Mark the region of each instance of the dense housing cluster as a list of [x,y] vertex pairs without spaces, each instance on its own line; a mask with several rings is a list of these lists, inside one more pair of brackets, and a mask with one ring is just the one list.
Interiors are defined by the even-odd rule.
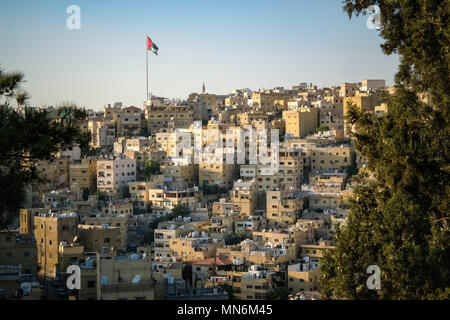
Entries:
[[[123,107],[122,102],[106,106],[101,113],[89,110],[89,115],[81,125],[82,131],[91,133],[90,151],[82,152],[76,144],[56,154],[53,158],[35,163],[36,168],[47,183],[30,184],[17,224],[17,231],[0,231],[0,295],[9,298],[38,299],[42,296],[81,299],[231,299],[249,300],[273,298],[276,293],[284,290],[293,299],[319,299],[320,262],[323,250],[333,249],[335,226],[345,224],[349,197],[355,184],[354,175],[365,168],[367,162],[354,148],[347,131],[346,114],[349,103],[380,116],[388,111],[382,95],[392,93],[383,80],[365,80],[360,83],[343,83],[339,86],[323,88],[304,83],[290,89],[276,88],[269,90],[236,90],[226,96],[203,92],[190,94],[186,100],[175,100],[152,96],[142,107]],[[223,161],[230,152],[226,146],[227,140],[238,142],[233,132],[241,129],[262,131],[279,130],[276,138],[261,139],[244,136],[231,152],[233,160],[241,156],[241,163]],[[66,289],[67,267],[75,264],[81,269],[81,289],[72,291]],[[201,148],[212,146],[214,152],[195,157],[195,134],[201,128]],[[252,158],[252,148],[270,159],[271,163],[262,163]],[[191,137],[189,144],[178,148],[181,135]],[[278,145],[275,158],[272,147],[276,141]],[[219,153],[215,142],[222,142]]]

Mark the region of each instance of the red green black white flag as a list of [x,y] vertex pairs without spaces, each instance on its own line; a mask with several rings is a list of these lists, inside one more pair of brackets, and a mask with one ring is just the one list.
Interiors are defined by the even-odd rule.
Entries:
[[160,49],[155,45],[157,44],[153,43],[151,39],[147,36],[147,50],[150,50],[157,55],[158,55],[158,50]]

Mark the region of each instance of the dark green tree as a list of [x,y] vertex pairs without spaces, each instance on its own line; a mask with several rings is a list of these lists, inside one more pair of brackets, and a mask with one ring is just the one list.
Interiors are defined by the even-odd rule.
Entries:
[[283,287],[278,287],[274,289],[269,293],[268,298],[270,300],[288,300],[288,297],[290,293],[288,289]]
[[[79,126],[80,121],[86,118],[86,113],[72,104],[69,108],[71,112],[68,116],[60,110],[68,105],[64,105],[58,109],[56,118],[52,118],[46,110],[37,110],[33,108],[25,108],[24,112],[19,112],[10,106],[9,102],[12,98],[20,96],[22,91],[21,87],[24,77],[22,73],[6,73],[0,70],[0,228],[6,228],[11,221],[18,215],[18,211],[25,197],[25,187],[34,182],[44,182],[38,174],[35,168],[35,163],[40,160],[50,158],[58,151],[78,141],[81,132]],[[28,97],[23,97],[18,99],[18,103],[24,103]]]
[[84,187],[82,190],[82,198],[85,202],[86,201],[89,199],[90,192],[88,188]]
[[192,271],[192,264],[188,262],[186,263],[184,263],[182,269],[182,276],[183,280],[187,281],[192,287],[193,282]]
[[318,129],[317,127],[315,131],[316,133],[329,131],[330,129],[329,127],[325,125],[322,125],[318,127]]
[[159,163],[152,160],[145,162],[144,170],[145,176],[148,178],[150,178],[150,176],[155,175],[160,173],[160,165]]
[[24,106],[28,101],[31,98],[29,94],[25,91],[21,91],[16,94],[15,97],[17,104],[18,107]]
[[99,201],[104,201],[106,200],[106,196],[103,192],[98,190],[96,193],[98,200]]
[[[449,169],[450,138],[449,127],[450,60],[449,51],[449,2],[433,0],[386,1],[378,0],[347,0],[344,7],[349,16],[365,14],[370,5],[379,5],[381,13],[381,26],[380,34],[385,41],[381,47],[386,54],[397,53],[400,57],[400,66],[395,78],[395,93],[387,99],[389,113],[380,119],[351,105],[347,116],[355,146],[368,160],[368,168],[375,173],[376,182],[369,184],[362,173],[355,179],[359,183],[351,200],[347,226],[336,230],[336,248],[325,252],[321,265],[321,293],[324,298],[359,299],[435,299],[450,298],[450,217],[449,198],[450,192]],[[381,269],[381,290],[369,290],[365,284],[369,276],[366,272],[369,265],[378,265]]]
[[234,295],[232,286],[229,284],[221,284],[223,285],[219,285],[223,288],[224,291],[228,293],[229,299],[230,300],[235,300],[235,296]]
[[226,236],[225,237],[225,244],[228,245],[234,245],[238,244],[244,240],[246,239],[245,235],[241,232],[237,233],[232,233]]
[[216,195],[226,193],[228,192],[228,188],[224,187],[215,184],[213,185],[204,185],[202,189],[204,195]]
[[188,216],[189,214],[189,208],[184,205],[180,204],[177,204],[172,210],[171,214],[173,218],[175,218],[179,216],[184,217]]

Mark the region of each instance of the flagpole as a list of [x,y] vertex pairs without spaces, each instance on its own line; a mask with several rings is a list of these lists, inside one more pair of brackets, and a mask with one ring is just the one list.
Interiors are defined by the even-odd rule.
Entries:
[[146,34],[146,101],[145,99],[146,103],[147,103],[149,99],[149,93],[148,76],[148,51],[147,44],[148,34]]

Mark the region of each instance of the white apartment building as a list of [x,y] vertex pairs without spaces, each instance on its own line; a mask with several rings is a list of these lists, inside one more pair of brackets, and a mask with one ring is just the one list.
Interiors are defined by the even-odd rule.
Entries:
[[127,186],[128,182],[136,181],[136,159],[129,159],[117,157],[113,160],[101,160],[97,161],[97,186],[98,190],[103,191],[119,191],[123,188]]

